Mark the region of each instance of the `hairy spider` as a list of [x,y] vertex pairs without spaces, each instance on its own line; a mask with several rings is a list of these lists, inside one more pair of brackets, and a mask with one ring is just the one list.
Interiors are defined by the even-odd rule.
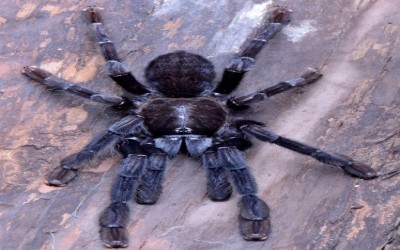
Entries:
[[100,215],[100,236],[106,247],[128,247],[127,227],[129,214],[127,202],[134,197],[139,204],[155,204],[161,192],[163,178],[168,159],[182,152],[201,159],[207,173],[207,189],[209,198],[216,201],[228,200],[232,192],[230,178],[241,195],[239,218],[240,231],[245,240],[266,240],[270,230],[269,210],[267,204],[257,197],[257,187],[241,152],[251,146],[250,137],[276,144],[299,153],[310,156],[321,162],[340,167],[348,174],[358,178],[367,179],[375,178],[377,174],[372,168],[340,154],[330,153],[278,135],[268,130],[263,123],[242,118],[247,108],[256,103],[287,90],[315,82],[323,75],[316,69],[309,70],[300,77],[282,82],[252,94],[236,97],[227,97],[239,84],[245,74],[255,62],[255,57],[272,37],[280,31],[285,24],[289,22],[290,9],[278,7],[273,11],[272,16],[263,26],[257,34],[226,67],[221,81],[214,85],[215,74],[213,64],[202,56],[182,51],[162,55],[150,62],[145,71],[145,76],[149,86],[142,85],[126,68],[119,58],[113,43],[105,33],[98,7],[90,7],[84,10],[93,27],[106,64],[109,76],[119,85],[136,97],[131,98],[97,93],[57,77],[46,71],[34,66],[25,67],[23,73],[30,78],[40,82],[51,89],[62,90],[95,101],[115,106],[128,111],[128,115],[110,126],[107,131],[85,146],[82,150],[63,159],[60,165],[48,175],[48,185],[64,186],[77,176],[77,172],[100,152],[113,147],[122,154],[123,158],[119,174],[111,190],[111,203]]

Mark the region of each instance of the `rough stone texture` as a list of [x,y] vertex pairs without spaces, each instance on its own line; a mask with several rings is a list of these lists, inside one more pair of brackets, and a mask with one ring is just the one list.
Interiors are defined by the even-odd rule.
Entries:
[[[164,193],[154,207],[131,204],[130,249],[400,249],[400,174],[387,172],[399,171],[400,141],[400,97],[398,75],[400,64],[400,3],[396,0],[325,0],[317,1],[274,1],[293,9],[292,23],[262,52],[254,69],[236,93],[249,93],[278,81],[298,76],[309,66],[322,68],[324,78],[312,86],[282,94],[260,105],[252,116],[265,123],[276,132],[333,151],[342,152],[369,163],[385,176],[375,180],[365,181],[351,178],[339,170],[275,146],[259,143],[246,155],[259,184],[260,195],[271,207],[272,231],[269,240],[262,242],[245,242],[239,235],[237,217],[238,194],[234,195],[230,201],[217,203],[207,200],[204,172],[198,161],[181,156],[173,159],[164,184]],[[34,0],[30,1],[1,1],[0,6],[0,114],[2,118],[0,125],[0,249],[103,249],[98,234],[98,216],[108,202],[108,191],[115,176],[120,157],[95,162],[81,173],[79,178],[65,188],[48,187],[44,183],[46,174],[64,157],[76,151],[119,116],[103,106],[63,94],[49,91],[22,76],[19,70],[26,65],[39,65],[56,74],[98,91],[122,94],[121,90],[105,75],[102,58],[91,34],[91,28],[79,10],[94,3],[105,8],[104,17],[108,32],[118,47],[121,55],[134,74],[141,80],[145,64],[158,55],[179,49],[183,49],[202,54],[214,62],[220,72],[231,56],[256,27],[272,4],[268,1],[231,1],[225,0],[189,1],[167,0],[141,1],[69,1],[53,2]]]

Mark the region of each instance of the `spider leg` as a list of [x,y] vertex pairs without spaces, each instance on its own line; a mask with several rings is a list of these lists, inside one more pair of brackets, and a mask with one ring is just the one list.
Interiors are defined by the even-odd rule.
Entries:
[[92,23],[95,33],[96,38],[99,44],[102,54],[106,61],[106,68],[110,77],[119,85],[128,91],[132,93],[137,95],[141,95],[150,92],[139,82],[138,82],[131,72],[128,71],[125,66],[120,60],[117,53],[113,42],[109,38],[106,33],[102,21],[102,19],[99,12],[101,8],[93,7],[89,7],[83,10],[87,15],[88,20]]
[[281,7],[277,7],[274,11],[272,16],[266,24],[260,30],[260,31],[247,46],[244,47],[237,57],[232,60],[228,65],[223,74],[222,80],[219,83],[214,91],[215,92],[221,94],[228,94],[232,92],[240,83],[246,72],[250,70],[255,63],[255,59],[257,55],[269,41],[272,38],[282,29],[285,24],[289,22],[290,18],[290,14],[291,10]]
[[269,209],[266,203],[257,197],[257,187],[253,177],[249,171],[246,163],[240,151],[234,147],[220,147],[217,152],[218,154],[218,159],[223,167],[229,169],[235,185],[238,191],[242,196],[240,203],[239,222],[240,231],[245,240],[266,240],[270,231]]
[[132,199],[134,190],[135,190],[138,184],[139,177],[147,160],[147,156],[138,154],[130,154],[123,159],[120,172],[113,186],[111,193],[111,203],[102,213],[99,220],[101,228],[100,231],[100,237],[104,245],[108,247],[128,247],[128,234],[126,228],[129,218],[129,209],[127,202]]
[[162,189],[162,182],[164,178],[164,175],[166,167],[167,159],[167,154],[161,153],[153,153],[148,157],[148,161],[146,165],[143,173],[140,178],[140,182],[136,192],[136,202],[140,204],[148,204],[148,205],[156,203],[161,193]]
[[122,154],[126,156],[133,153],[138,154],[138,153],[143,154],[148,156],[148,160],[140,177],[139,184],[136,190],[136,194],[135,198],[137,203],[142,204],[154,204],[158,199],[161,193],[162,189],[162,182],[164,177],[164,173],[166,168],[168,155],[161,150],[155,147],[152,143],[148,144],[138,138],[136,139],[129,139],[118,144],[117,148]]
[[165,136],[154,140],[154,144],[147,145],[146,150],[150,151],[149,156],[149,160],[141,177],[139,186],[136,193],[136,202],[140,204],[144,204],[148,205],[156,203],[161,193],[162,189],[162,184],[166,167],[168,157],[173,158],[179,151],[181,146],[182,140],[181,138],[174,136]]
[[262,141],[273,143],[299,153],[310,156],[317,160],[327,164],[340,167],[348,174],[355,177],[368,180],[378,177],[376,171],[369,166],[363,163],[355,161],[347,156],[336,153],[332,153],[326,152],[318,148],[307,145],[278,135],[272,132],[267,130],[262,124],[250,121],[246,121],[242,124],[238,126],[244,133],[248,135],[256,138]]
[[217,151],[208,151],[204,153],[201,158],[203,164],[206,168],[207,174],[207,193],[209,198],[214,201],[224,201],[230,198],[232,192],[232,188],[230,183],[228,179],[228,176],[224,167],[219,164],[218,156]]
[[130,100],[125,97],[114,95],[104,94],[98,93],[74,83],[68,81],[60,78],[43,69],[39,68],[35,66],[28,66],[23,69],[22,73],[32,79],[41,83],[47,87],[53,90],[59,90],[63,91],[85,98],[89,99],[93,101],[112,105],[116,107],[123,108],[130,108],[134,107],[134,105],[131,100]]
[[303,86],[309,84],[313,83],[319,79],[322,75],[318,69],[310,69],[300,77],[281,82],[274,85],[258,92],[243,96],[229,98],[226,103],[228,107],[237,110],[248,108],[251,104],[262,101],[274,95],[281,93],[290,89]]
[[109,127],[108,131],[95,139],[87,145],[80,151],[74,154],[68,156],[62,160],[60,166],[54,169],[48,176],[48,184],[54,186],[64,186],[71,181],[77,176],[77,171],[100,153],[105,151],[111,148],[127,135],[128,135],[143,122],[143,118],[131,115],[125,117],[118,122]]
[[111,193],[111,203],[102,213],[100,217],[100,237],[106,247],[128,247],[128,240],[126,228],[129,217],[129,209],[126,203],[134,197],[136,192],[136,199],[138,203],[147,204],[152,204],[156,202],[161,192],[161,183],[163,178],[166,162],[166,155],[156,148],[147,145],[145,146],[141,145],[141,142],[135,139],[130,139],[120,142],[117,147],[124,157],[119,175],[114,184]]

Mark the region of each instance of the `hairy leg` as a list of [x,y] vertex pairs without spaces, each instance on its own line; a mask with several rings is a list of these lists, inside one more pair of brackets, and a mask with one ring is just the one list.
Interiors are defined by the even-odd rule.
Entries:
[[139,177],[146,163],[147,156],[138,154],[130,154],[124,158],[119,175],[114,183],[111,193],[111,203],[102,213],[99,220],[101,228],[100,231],[100,237],[106,247],[128,247],[128,233],[126,229],[129,219],[129,210],[127,202],[132,199],[134,191],[137,188]]
[[222,79],[214,91],[215,93],[224,94],[228,94],[232,92],[240,83],[246,72],[250,70],[255,63],[255,59],[257,55],[264,47],[268,42],[271,39],[280,31],[285,24],[289,22],[290,17],[290,10],[286,8],[279,7],[274,10],[271,18],[268,21],[260,30],[260,31],[247,46],[244,47],[237,57],[232,60],[224,71]]
[[23,69],[22,73],[32,79],[41,83],[52,90],[58,90],[67,92],[93,101],[112,105],[116,107],[123,108],[134,108],[133,102],[128,99],[124,97],[113,95],[97,93],[89,89],[83,87],[79,85],[60,78],[43,69],[39,68],[35,66],[28,66]]
[[153,153],[148,156],[148,160],[143,173],[140,178],[140,182],[136,194],[136,201],[141,204],[152,204],[156,203],[162,191],[162,184],[166,167],[167,161],[167,154],[160,152],[158,153]]
[[60,166],[54,169],[48,176],[48,184],[54,186],[65,186],[69,182],[73,180],[77,175],[77,171],[87,164],[91,160],[97,155],[109,149],[112,149],[116,143],[118,143],[124,136],[129,134],[138,126],[142,124],[143,118],[136,116],[131,115],[126,117],[122,119],[118,122],[109,127],[108,131],[95,139],[87,145],[80,151],[76,153],[69,156],[62,160]]
[[126,90],[132,93],[137,95],[141,95],[150,92],[139,82],[138,82],[131,72],[128,71],[125,66],[121,61],[116,51],[114,44],[111,40],[106,33],[103,25],[101,16],[99,12],[101,8],[93,7],[89,7],[83,10],[87,15],[88,20],[92,23],[95,33],[96,38],[98,42],[103,55],[106,61],[106,66],[109,76],[118,84]]
[[227,106],[235,110],[239,110],[247,108],[252,104],[262,101],[274,95],[281,93],[290,89],[303,86],[309,84],[313,83],[319,79],[322,75],[318,69],[310,69],[300,77],[278,83],[272,86],[265,89],[252,94],[247,95],[243,96],[229,98],[227,101]]
[[262,141],[273,143],[291,150],[305,155],[310,156],[317,160],[327,164],[336,166],[340,167],[348,174],[355,177],[368,180],[378,177],[376,171],[369,166],[363,163],[355,161],[349,157],[341,154],[336,153],[332,153],[326,152],[318,148],[306,145],[297,141],[280,136],[272,132],[267,130],[262,124],[254,122],[248,121],[244,121],[244,123],[239,126],[242,131],[246,134],[250,136],[254,137]]
[[234,147],[222,147],[218,149],[218,159],[221,165],[228,169],[231,173],[234,183],[238,191],[242,196],[240,203],[239,224],[240,230],[245,240],[267,240],[270,231],[269,209],[266,203],[257,197],[257,187],[253,177],[249,171],[245,161],[240,151]]
[[167,163],[167,156],[162,150],[158,149],[151,145],[142,145],[141,142],[135,139],[129,139],[123,141],[117,145],[118,151],[125,157],[131,154],[140,154],[147,155],[148,158],[144,167],[142,173],[139,178],[139,183],[136,192],[135,197],[136,201],[140,204],[154,204],[158,199],[161,193],[162,189],[162,183]]
[[232,188],[229,182],[225,167],[224,169],[219,163],[217,151],[208,151],[203,154],[201,158],[202,160],[202,164],[206,167],[207,175],[207,190],[208,196],[211,200],[216,201],[224,201],[230,198],[232,192]]

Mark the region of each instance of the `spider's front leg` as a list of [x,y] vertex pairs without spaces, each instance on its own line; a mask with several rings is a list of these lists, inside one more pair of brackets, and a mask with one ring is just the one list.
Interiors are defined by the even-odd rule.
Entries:
[[207,175],[207,193],[209,198],[214,201],[224,201],[230,198],[232,192],[232,188],[229,182],[227,173],[225,168],[219,162],[218,155],[216,151],[208,151],[203,154],[201,158],[202,160],[202,164],[206,167]]
[[123,118],[123,119],[109,127],[108,131],[91,142],[83,148],[83,150],[69,156],[62,160],[60,166],[53,170],[48,176],[48,184],[54,186],[65,186],[69,182],[73,180],[77,175],[77,171],[87,164],[91,160],[98,154],[106,150],[111,148],[123,138],[143,123],[143,118],[138,116],[131,115]]
[[133,191],[137,188],[138,180],[147,159],[147,155],[131,154],[125,157],[121,165],[121,170],[118,177],[113,186],[111,193],[111,203],[102,213],[100,217],[100,237],[106,247],[128,247],[128,238],[126,228],[127,224],[129,221],[129,209],[127,202],[133,197]]
[[128,234],[126,227],[129,221],[129,209],[127,204],[135,195],[138,203],[145,204],[151,204],[155,203],[159,196],[161,191],[161,184],[163,177],[166,164],[167,156],[163,153],[152,147],[149,152],[141,146],[140,142],[134,140],[130,140],[119,143],[118,148],[125,158],[122,163],[120,172],[113,186],[111,193],[111,203],[102,213],[100,217],[100,237],[106,247],[128,247]]
[[161,193],[162,189],[162,182],[164,178],[165,171],[167,162],[167,154],[160,152],[156,152],[158,153],[153,153],[149,155],[148,159],[148,163],[145,168],[141,176],[139,185],[137,189],[136,196],[135,198],[137,203],[146,205],[150,205],[156,203]]
[[[230,171],[232,177],[237,190],[242,196],[240,203],[239,224],[240,231],[245,240],[267,240],[270,231],[269,209],[266,203],[257,197],[257,187],[253,177],[249,171],[248,167],[240,151],[234,147],[219,147],[215,153],[211,152],[205,153],[205,157],[214,162],[209,165],[218,165]],[[226,184],[227,180],[223,180],[221,183]]]
[[348,174],[355,177],[368,180],[378,177],[377,172],[369,166],[363,163],[356,161],[349,157],[341,154],[335,153],[330,153],[322,150],[315,147],[309,146],[291,139],[280,136],[266,129],[263,124],[257,122],[249,121],[239,122],[239,127],[244,133],[248,135],[256,138],[262,141],[273,143],[304,155],[310,156],[317,160],[327,164],[340,167]]

